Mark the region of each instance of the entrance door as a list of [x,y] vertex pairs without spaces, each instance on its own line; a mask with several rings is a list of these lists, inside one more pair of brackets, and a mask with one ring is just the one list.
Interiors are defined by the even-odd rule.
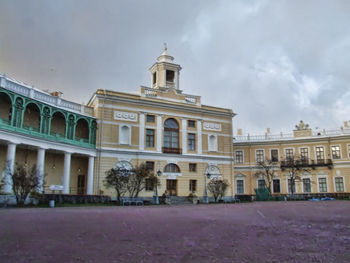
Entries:
[[85,194],[85,190],[86,176],[84,175],[78,175],[77,191],[78,196],[79,195],[83,195]]
[[167,182],[167,190],[170,196],[176,196],[177,194],[177,180],[172,180],[168,179]]

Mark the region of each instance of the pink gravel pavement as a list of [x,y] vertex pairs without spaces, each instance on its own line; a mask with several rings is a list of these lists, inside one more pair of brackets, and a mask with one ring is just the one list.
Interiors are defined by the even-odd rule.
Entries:
[[350,262],[350,201],[327,201],[325,202],[260,202],[240,204],[228,204],[187,206],[117,207],[41,208],[7,209],[0,209],[0,262]]

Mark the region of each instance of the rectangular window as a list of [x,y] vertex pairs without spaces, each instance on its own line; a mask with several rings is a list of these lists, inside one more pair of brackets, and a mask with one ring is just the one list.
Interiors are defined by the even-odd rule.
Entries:
[[236,193],[239,194],[244,194],[244,180],[236,180]]
[[154,72],[153,75],[153,84],[157,83],[156,82],[156,72]]
[[317,163],[324,163],[324,148],[323,146],[319,146],[317,147],[316,148],[316,157]]
[[293,193],[291,192],[295,193],[295,181],[292,185],[292,180],[290,179],[288,179],[288,193]]
[[303,186],[303,192],[306,193],[310,193],[311,191],[311,180],[308,178],[304,178],[303,180],[302,178]]
[[350,145],[348,145],[348,158],[350,158]]
[[146,147],[154,147],[154,129],[146,129]]
[[294,159],[294,153],[293,149],[285,149],[286,157],[286,161],[293,161]]
[[155,115],[153,115],[147,114],[146,117],[146,122],[153,123],[155,122]]
[[154,190],[152,182],[150,179],[146,179],[145,182],[145,190],[148,191],[153,191]]
[[196,127],[195,123],[197,123],[193,120],[188,120],[187,125],[188,123],[188,127],[196,128],[194,127]]
[[335,184],[336,192],[344,192],[344,185],[343,178],[341,177],[336,177],[335,180]]
[[240,164],[244,163],[243,162],[243,151],[235,151],[235,163]]
[[300,156],[302,163],[307,164],[308,162],[309,155],[308,150],[308,148],[301,148],[300,151]]
[[321,178],[317,179],[319,180],[319,191],[322,192],[322,193],[327,192],[327,183],[326,178]]
[[340,146],[331,146],[331,149],[332,159],[339,159],[341,158],[340,153]]
[[166,70],[166,81],[169,82],[174,82],[175,72],[171,70]]
[[196,172],[196,163],[190,163],[189,166],[189,171],[192,172]]
[[258,188],[260,189],[265,187],[266,186],[265,181],[264,179],[259,179],[258,182]]
[[188,150],[190,150],[194,151],[195,149],[195,134],[189,133],[188,136]]
[[146,166],[149,171],[154,171],[154,162],[148,161],[146,161]]
[[256,150],[256,162],[264,162],[264,150]]
[[273,192],[276,193],[280,193],[280,180],[276,179],[274,179],[273,182]]
[[196,190],[197,180],[190,180],[189,183],[189,188],[190,192],[195,192]]
[[271,161],[274,162],[278,162],[278,150],[276,149],[272,149],[271,152]]

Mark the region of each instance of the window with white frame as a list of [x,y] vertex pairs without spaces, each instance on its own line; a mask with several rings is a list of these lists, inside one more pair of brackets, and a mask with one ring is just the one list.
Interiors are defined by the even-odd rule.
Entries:
[[244,163],[243,162],[243,151],[241,150],[237,151],[235,151],[235,163],[240,164]]
[[294,150],[290,148],[286,149],[285,148],[286,160],[287,161],[293,161],[294,159]]
[[343,177],[335,177],[335,191],[338,192],[344,192],[344,184]]
[[308,162],[309,155],[308,148],[304,147],[302,148],[300,148],[300,157],[301,161],[305,164],[305,163],[309,163]]
[[350,145],[348,145],[348,158],[350,158]]
[[309,178],[304,178],[302,179],[303,185],[303,192],[306,193],[310,193],[311,191],[311,179]]
[[214,135],[209,135],[208,140],[209,140],[208,143],[208,150],[211,151],[217,151],[217,137]]
[[276,193],[280,193],[281,189],[280,188],[280,180],[278,179],[273,179],[273,192]]
[[317,146],[316,149],[316,157],[317,163],[323,163],[324,161],[324,147],[322,146]]
[[264,162],[265,157],[264,156],[264,150],[256,150],[256,162]]
[[340,146],[338,145],[334,145],[330,147],[332,148],[331,149],[332,159],[339,159],[341,158],[340,151]]
[[293,193],[297,192],[295,191],[296,189],[295,184],[295,180],[293,183],[291,179],[288,179],[288,193]]
[[146,129],[146,147],[154,147],[154,129]]
[[191,133],[189,133],[188,136],[188,150],[194,151],[195,149],[195,144],[196,146],[195,141],[195,134]]
[[318,179],[319,187],[319,192],[323,193],[327,192],[327,179],[325,178],[320,178]]
[[131,138],[130,133],[131,129],[127,126],[122,126],[120,129],[119,143],[122,144],[130,144],[130,136]]
[[244,194],[244,180],[238,179],[236,181],[236,193],[239,194]]
[[278,150],[276,149],[271,149],[271,161],[274,162],[278,162]]
[[262,188],[266,187],[266,184],[264,179],[259,179],[258,182],[258,189],[262,189]]

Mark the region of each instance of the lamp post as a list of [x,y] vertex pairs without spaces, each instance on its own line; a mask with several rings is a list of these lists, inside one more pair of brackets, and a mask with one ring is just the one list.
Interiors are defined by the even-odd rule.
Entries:
[[204,179],[205,184],[204,187],[205,185],[204,194],[204,202],[208,204],[209,202],[209,200],[207,192],[207,187],[206,178],[210,179],[208,178],[210,178],[210,174],[211,173],[207,172],[204,177],[205,181]]
[[[158,181],[156,182],[155,197],[155,201],[156,205],[159,205],[159,201],[158,190]],[[157,176],[159,177],[161,176],[161,172],[159,169],[157,172]]]

